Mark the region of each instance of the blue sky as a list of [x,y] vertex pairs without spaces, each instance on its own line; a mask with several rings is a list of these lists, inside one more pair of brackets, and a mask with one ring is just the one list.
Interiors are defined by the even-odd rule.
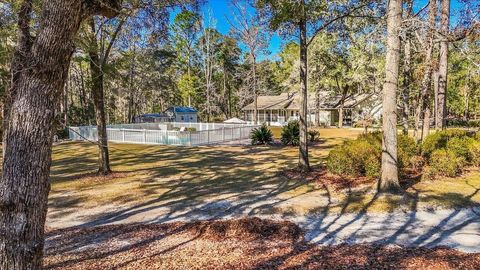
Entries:
[[[212,16],[216,19],[217,23],[217,30],[223,34],[228,34],[230,27],[229,21],[228,23],[227,17],[232,11],[230,5],[230,0],[208,0],[202,10],[206,15],[210,9],[211,10]],[[280,51],[281,47],[281,40],[278,35],[274,35],[270,41],[268,50],[271,54],[266,57],[272,57]]]
[[[207,15],[210,9],[211,15],[215,18],[216,22],[216,26],[217,30],[223,34],[228,34],[230,27],[227,17],[231,13],[230,0],[207,0],[205,4],[202,8],[202,12]],[[270,54],[263,57],[270,58],[274,57],[281,49],[282,43],[281,38],[277,35],[273,35],[272,39],[270,41],[268,50]],[[451,5],[452,23],[456,22],[455,21],[455,11],[459,9],[461,5],[458,0],[451,0]],[[418,1],[414,1],[415,5],[414,9],[417,10],[423,7],[429,0],[420,0]],[[477,0],[470,0],[473,1],[479,1]]]

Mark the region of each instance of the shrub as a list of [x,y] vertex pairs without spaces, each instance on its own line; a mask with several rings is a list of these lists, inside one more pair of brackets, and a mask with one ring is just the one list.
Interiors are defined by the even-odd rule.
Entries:
[[450,150],[455,153],[457,157],[463,157],[466,161],[470,162],[471,158],[469,148],[470,150],[470,145],[476,141],[472,138],[468,137],[454,137],[447,142],[447,144],[446,148]]
[[358,136],[358,139],[367,141],[368,142],[372,144],[379,144],[381,148],[383,133],[379,131],[375,131],[375,132],[364,133]]
[[[341,145],[334,148],[328,155],[326,164],[329,171],[333,173],[341,175],[377,177],[380,175],[381,165],[381,156],[382,132],[374,132],[360,135],[356,140],[348,141]],[[417,145],[413,139],[408,136],[398,135],[398,150],[399,170],[409,166],[418,165],[413,158],[418,154],[418,149]]]
[[362,176],[367,176],[374,177],[379,175],[380,169],[380,162],[381,148],[379,143],[373,144],[363,138],[359,138],[352,141],[348,141],[341,145],[334,148],[328,155],[326,164],[329,171],[335,174],[342,175],[346,175],[355,177]]
[[430,178],[439,175],[452,177],[456,175],[461,172],[464,165],[464,158],[456,155],[454,151],[447,149],[439,149],[432,152],[429,163],[429,168],[424,172]]
[[419,148],[417,144],[413,138],[406,135],[400,134],[397,138],[397,150],[398,160],[399,164],[398,165],[400,169],[402,168],[411,167],[415,164],[412,163],[414,157],[419,154]]
[[446,147],[449,140],[453,138],[462,138],[468,136],[467,131],[459,129],[450,129],[436,132],[431,134],[426,137],[422,145],[422,152],[424,156],[429,157],[433,151]]
[[68,128],[63,128],[65,129],[60,129],[56,130],[56,133],[55,133],[57,137],[57,139],[68,139],[69,137],[69,132]]
[[267,144],[271,144],[273,141],[273,136],[272,131],[265,125],[267,124],[263,124],[263,125],[257,128],[255,128],[251,131],[250,136],[252,145],[257,145],[262,144],[266,145]]
[[374,155],[370,155],[365,161],[364,168],[365,166],[365,176],[370,177],[374,177],[372,178],[378,177],[380,176],[381,166],[381,159]]
[[468,148],[471,164],[475,166],[480,166],[480,141],[475,141],[471,143]]
[[476,140],[480,141],[480,131],[478,131],[474,136]]
[[295,146],[299,145],[299,138],[300,134],[299,127],[299,123],[296,119],[295,121],[289,121],[287,125],[282,128],[281,141],[284,145],[288,145]]
[[424,166],[426,161],[425,162],[425,158],[420,155],[415,155],[410,158],[410,165],[413,170],[417,171],[421,170]]
[[308,130],[309,140],[310,142],[314,142],[319,141],[320,137],[320,132],[317,130]]

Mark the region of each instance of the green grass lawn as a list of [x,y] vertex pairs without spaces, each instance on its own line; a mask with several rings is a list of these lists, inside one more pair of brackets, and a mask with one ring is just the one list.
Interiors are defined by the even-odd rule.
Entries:
[[[69,142],[56,145],[53,150],[52,185],[49,201],[51,212],[84,210],[107,204],[123,206],[139,205],[151,202],[166,204],[173,202],[177,205],[192,207],[213,200],[233,199],[257,201],[269,198],[276,198],[280,202],[257,210],[266,213],[354,212],[359,211],[391,211],[397,209],[409,209],[439,207],[462,207],[476,205],[480,202],[480,172],[473,170],[460,177],[453,179],[443,179],[427,182],[419,182],[409,187],[404,195],[387,195],[375,196],[374,185],[358,190],[344,191],[335,191],[330,187],[306,181],[290,180],[279,174],[282,170],[295,167],[298,156],[297,148],[276,146],[215,146],[193,147],[162,146],[127,144],[111,144],[110,150],[112,168],[115,172],[111,177],[95,177],[97,154],[97,146],[84,142]],[[332,147],[346,140],[354,138],[362,131],[343,129],[320,129],[322,142],[310,147],[311,163],[315,166],[320,164]]]

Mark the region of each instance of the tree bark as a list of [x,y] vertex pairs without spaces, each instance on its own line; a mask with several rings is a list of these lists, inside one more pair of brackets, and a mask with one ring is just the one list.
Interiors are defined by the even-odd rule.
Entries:
[[381,172],[381,177],[378,186],[379,191],[394,191],[400,188],[398,176],[397,147],[397,107],[396,96],[398,85],[400,54],[400,46],[401,44],[399,34],[402,22],[402,0],[390,0],[388,7],[387,28],[388,32],[387,43],[386,61],[385,66],[386,75],[383,87],[383,117],[382,121],[383,132],[382,149]]
[[408,37],[404,44],[404,59],[403,80],[402,103],[402,131],[404,135],[408,134],[409,125],[410,107],[409,101],[410,91],[410,85],[412,80],[411,57],[411,42]]
[[302,0],[302,17],[299,24],[300,36],[300,80],[301,84],[300,97],[300,114],[299,129],[300,133],[299,144],[299,168],[303,171],[309,171],[310,169],[309,158],[308,153],[307,114],[307,100],[308,90],[307,79],[308,75],[307,62],[307,35],[305,2]]
[[[402,132],[404,135],[408,135],[410,115],[410,87],[413,80],[412,70],[412,66],[411,59],[412,61],[411,48],[412,43],[410,35],[406,35],[406,39],[404,42],[404,55],[403,78],[402,101]],[[411,18],[413,15],[413,0],[408,0],[406,4],[406,10],[404,14],[406,18]]]
[[[254,103],[254,124],[257,125],[258,123],[258,96],[257,87],[256,68],[256,56],[253,54],[252,53],[253,63],[252,69],[253,75],[253,85]],[[253,51],[253,50],[251,52],[255,53]]]
[[315,109],[315,123],[318,128],[320,125],[320,90],[318,87],[316,92]]
[[97,130],[99,154],[98,161],[98,174],[106,175],[111,173],[109,158],[108,140],[107,133],[104,96],[104,73],[103,71],[104,65],[98,54],[98,46],[95,34],[95,23],[93,18],[89,18],[89,23],[93,36],[91,40],[92,44],[89,48],[90,65],[92,85],[92,93],[95,110]]
[[428,109],[429,100],[431,89],[431,83],[433,67],[432,59],[433,49],[434,44],[433,39],[435,28],[435,21],[436,17],[437,9],[436,1],[430,1],[429,8],[429,28],[427,38],[426,52],[425,61],[425,66],[426,64],[424,75],[422,80],[420,98],[417,106],[416,119],[415,123],[416,131],[415,137],[417,141],[422,141],[426,135],[423,131],[422,118],[424,121],[425,114]]
[[438,95],[436,103],[437,104],[436,115],[436,129],[444,129],[446,126],[446,103],[448,64],[448,42],[447,37],[449,33],[450,2],[450,0],[440,0],[440,20],[441,22],[440,31],[443,36],[440,45],[439,67],[438,74],[439,72],[438,84]]
[[13,61],[12,77],[13,82],[8,92],[8,104],[3,141],[4,156],[0,184],[0,269],[41,269],[44,244],[44,227],[47,210],[47,200],[50,187],[49,181],[55,109],[60,99],[66,80],[70,61],[74,48],[74,38],[83,19],[94,14],[114,15],[120,7],[115,1],[108,1],[112,6],[108,6],[104,0],[102,4],[95,1],[61,0],[45,0],[39,20],[35,25],[39,25],[35,39],[30,36],[31,1],[23,1],[19,17],[19,35],[16,51],[20,57]]

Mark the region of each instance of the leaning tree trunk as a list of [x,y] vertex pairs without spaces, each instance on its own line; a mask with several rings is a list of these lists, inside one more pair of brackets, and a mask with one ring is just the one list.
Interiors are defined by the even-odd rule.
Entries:
[[[108,175],[111,171],[109,157],[108,141],[107,132],[104,99],[104,81],[103,64],[98,54],[98,48],[95,36],[92,37],[92,43],[89,49],[91,75],[92,85],[92,93],[95,110],[97,130],[99,154],[98,161],[98,174]],[[93,36],[95,34],[95,24],[92,17],[89,22]]]
[[439,74],[438,83],[438,94],[436,104],[436,123],[435,125],[436,129],[444,129],[446,126],[446,102],[447,84],[448,62],[448,42],[447,37],[449,33],[450,0],[440,0],[440,14],[441,22],[440,31],[443,36],[440,45],[440,52],[439,63],[438,76]]
[[[41,14],[37,23],[38,29],[35,37],[30,36],[30,25],[31,1],[22,1],[19,17],[18,44],[12,66],[12,85],[7,94],[6,119],[3,140],[4,157],[0,182],[0,269],[41,269],[44,244],[44,227],[47,210],[47,200],[50,187],[49,180],[55,108],[59,101],[67,77],[70,60],[74,49],[74,38],[83,19],[96,13],[112,16],[116,14],[105,2],[69,0],[46,0],[43,5]],[[115,1],[109,1],[108,4],[115,4],[115,11],[120,7]]]
[[302,2],[303,13],[299,23],[300,37],[300,80],[301,84],[300,99],[300,114],[299,129],[300,133],[299,142],[299,167],[302,171],[306,171],[310,170],[309,158],[308,154],[307,129],[307,96],[308,92],[307,78],[308,74],[307,65],[307,39],[306,34],[307,30],[306,27],[305,4],[306,3]]
[[385,81],[383,87],[383,116],[382,121],[383,133],[382,148],[381,171],[381,178],[378,184],[379,191],[393,191],[399,189],[397,154],[397,101],[397,94],[400,58],[400,41],[399,32],[402,21],[402,0],[390,0],[388,7],[387,30],[388,28],[387,48],[385,68],[386,74]]

